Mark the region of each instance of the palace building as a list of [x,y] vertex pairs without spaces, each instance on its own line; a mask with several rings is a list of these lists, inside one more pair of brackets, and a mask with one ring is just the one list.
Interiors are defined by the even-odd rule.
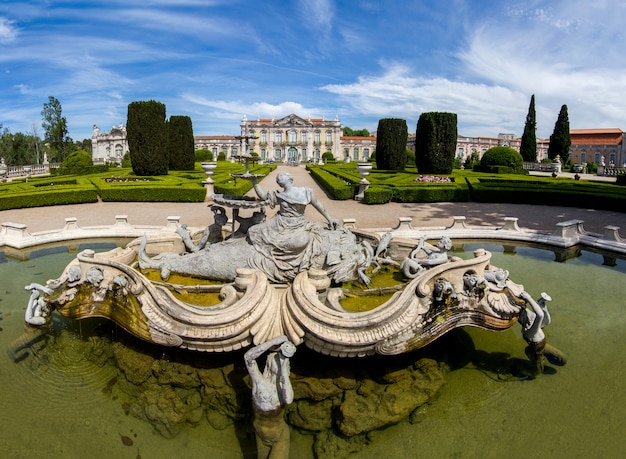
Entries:
[[95,164],[112,163],[116,163],[120,164],[125,153],[129,151],[126,135],[126,130],[125,126],[121,124],[117,127],[113,126],[109,132],[102,132],[94,123],[92,137],[92,159]]
[[[244,151],[257,153],[262,161],[294,162],[319,162],[325,152],[330,152],[337,161],[367,161],[375,151],[376,145],[375,133],[370,137],[343,136],[343,127],[337,116],[333,121],[322,118],[300,117],[294,113],[281,118],[260,118],[249,121],[245,115],[240,124],[240,135],[194,136],[195,150],[204,149],[212,151],[215,159],[221,152],[229,160]],[[624,131],[617,128],[601,129],[579,129],[570,131],[571,137],[570,159],[577,164],[593,162],[599,164],[604,160],[607,166],[620,167],[626,163],[626,151]],[[125,127],[121,124],[117,127],[113,126],[109,132],[103,132],[94,124],[92,139],[93,163],[115,162],[120,163],[123,156],[128,150]],[[508,146],[520,151],[521,138],[510,134],[500,134],[496,137],[473,137],[457,135],[456,157],[462,162],[475,151],[480,156],[490,148],[497,146]],[[547,157],[549,139],[537,139],[538,162]],[[410,134],[407,143],[407,149],[415,150],[415,134]]]
[[570,153],[573,162],[580,164],[593,162],[600,165],[603,159],[607,166],[626,167],[626,148],[624,144],[624,133],[621,129],[615,128],[606,128],[604,129],[579,129],[570,131],[571,141]]
[[256,152],[263,161],[297,162],[319,162],[324,152],[330,152],[336,160],[367,161],[374,151],[376,144],[376,137],[343,137],[343,128],[337,116],[333,121],[322,118],[303,118],[293,113],[282,118],[260,118],[249,121],[245,115],[240,124],[240,136],[195,136],[195,148],[212,150],[215,158],[222,151],[227,158],[235,156],[245,148],[248,153]]

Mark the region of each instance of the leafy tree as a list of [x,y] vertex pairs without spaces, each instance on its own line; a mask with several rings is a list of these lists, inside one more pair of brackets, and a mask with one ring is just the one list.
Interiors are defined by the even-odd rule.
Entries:
[[377,131],[376,150],[376,164],[378,169],[399,170],[404,170],[406,163],[406,147],[408,135],[407,123],[404,119],[391,118],[379,119]]
[[193,131],[191,118],[188,116],[171,116],[167,124],[167,129],[168,137],[167,146],[169,158],[169,170],[194,170],[195,155]]
[[20,132],[12,134],[8,128],[2,129],[0,124],[0,158],[4,159],[6,165],[13,166],[17,166],[29,164],[34,164],[36,161],[36,151],[33,147],[35,143],[39,140],[30,135],[26,135]]
[[420,174],[449,174],[452,172],[456,150],[457,136],[457,115],[454,113],[440,112],[427,112],[421,114],[417,124],[416,133],[415,149],[416,157],[416,165]]
[[195,162],[213,161],[213,153],[211,150],[207,149],[199,149],[194,152],[195,160]]
[[463,165],[464,169],[471,170],[473,169],[474,165],[479,164],[480,164],[480,157],[477,151],[473,150],[471,154],[466,158],[464,163]]
[[332,152],[328,151],[327,151],[322,154],[322,160],[325,161],[323,162],[334,161],[334,156]]
[[343,135],[346,136],[366,137],[370,137],[371,133],[367,129],[355,130],[351,129],[351,128],[347,126],[343,128]]
[[406,150],[406,165],[409,166],[415,166],[415,154],[413,150],[407,149]]
[[92,139],[88,138],[86,138],[79,142],[77,141],[75,145],[76,145],[78,149],[86,151],[89,153],[92,153]]
[[91,173],[93,165],[92,156],[89,152],[82,150],[77,150],[70,154],[63,162],[60,167],[59,174],[86,174]]
[[566,160],[568,157],[571,144],[570,130],[569,123],[567,105],[562,105],[561,109],[554,127],[553,133],[550,137],[550,141],[548,149],[548,157],[553,160],[558,154],[562,160]]
[[520,152],[525,162],[537,162],[536,133],[536,122],[535,99],[534,93],[531,98],[523,134],[521,139]]
[[52,162],[57,161],[62,162],[70,152],[69,146],[73,141],[68,135],[68,131],[66,118],[62,116],[62,108],[60,103],[54,96],[49,96],[48,102],[44,103],[41,113],[42,117],[42,126],[45,131],[44,139],[50,146],[51,158],[48,159]]
[[497,146],[489,149],[484,153],[480,161],[481,166],[505,166],[510,168],[513,170],[518,170],[523,169],[523,163],[524,161],[520,153],[511,147],[503,146]]
[[128,105],[127,124],[127,138],[133,171],[137,175],[143,176],[166,175],[168,171],[169,158],[167,152],[167,144],[166,112],[165,105],[153,100],[148,101],[138,101],[132,102]]

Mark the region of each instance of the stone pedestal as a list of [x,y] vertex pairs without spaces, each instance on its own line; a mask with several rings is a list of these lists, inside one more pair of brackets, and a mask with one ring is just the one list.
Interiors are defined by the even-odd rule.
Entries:
[[211,176],[212,176],[217,166],[217,162],[203,162],[202,167],[204,171],[207,176],[206,180],[202,182],[205,187],[207,191],[205,201],[211,201],[214,194],[214,181]]
[[369,174],[372,168],[372,163],[358,163],[357,168],[362,178],[359,184],[359,188],[358,192],[355,197],[356,200],[362,200],[364,197],[364,191],[369,188],[370,182],[366,178]]

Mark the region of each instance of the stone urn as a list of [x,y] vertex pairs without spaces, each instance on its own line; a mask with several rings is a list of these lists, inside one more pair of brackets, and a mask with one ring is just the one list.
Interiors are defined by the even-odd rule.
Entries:
[[361,182],[366,181],[367,181],[366,177],[369,175],[372,168],[372,164],[368,162],[366,163],[358,163],[357,166],[358,171],[362,178]]
[[214,193],[214,181],[211,176],[212,176],[217,166],[217,162],[202,162],[201,166],[207,176],[206,180],[202,182],[206,189],[207,190],[206,201],[211,201]]
[[364,191],[369,187],[370,183],[366,177],[369,175],[372,168],[372,164],[368,162],[364,163],[358,163],[357,166],[358,171],[362,178],[359,183],[359,188],[358,192],[355,197],[356,200],[362,200],[364,196]]
[[217,166],[217,162],[202,162],[201,166],[207,176],[208,180],[213,174]]

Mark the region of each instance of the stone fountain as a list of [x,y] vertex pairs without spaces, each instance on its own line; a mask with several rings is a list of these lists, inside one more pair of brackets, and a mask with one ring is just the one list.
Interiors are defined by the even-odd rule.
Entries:
[[[252,181],[259,198],[254,200],[220,197],[213,201],[234,208],[269,206],[279,208],[277,215],[266,221],[240,221],[239,228],[226,229],[216,221],[220,236],[196,251],[189,251],[186,239],[197,242],[203,229],[165,228],[145,234],[123,247],[106,252],[82,251],[57,278],[42,284],[32,283],[26,287],[31,293],[25,316],[28,334],[12,351],[15,355],[41,334],[32,330],[44,330],[56,314],[77,320],[93,317],[107,318],[132,335],[154,345],[210,353],[226,353],[261,347],[245,361],[252,376],[253,360],[264,353],[291,358],[296,348],[303,346],[315,353],[342,358],[404,355],[428,345],[455,328],[469,326],[494,331],[505,330],[520,322],[530,349],[530,377],[539,373],[543,355],[561,365],[565,360],[556,349],[546,346],[542,328],[549,323],[546,294],[536,300],[509,277],[508,272],[491,264],[491,253],[478,248],[469,260],[449,255],[446,239],[432,247],[424,238],[411,236],[410,222],[401,222],[397,229],[385,232],[360,230],[332,219],[310,189],[295,186],[289,174],[279,174],[277,181],[283,190],[265,192],[248,169],[238,178]],[[386,294],[374,308],[358,312],[345,307],[344,298],[359,289],[362,295]],[[404,276],[404,281],[392,287],[376,287],[377,273],[388,268]],[[328,221],[314,224],[304,219],[304,209],[310,204]],[[359,435],[364,428],[345,421],[341,428],[344,435]],[[187,301],[178,292],[192,290],[206,300]],[[267,375],[286,367],[283,359],[276,368],[266,363]],[[175,275],[193,279],[187,286],[170,279]],[[280,405],[289,404],[290,396],[282,394]],[[411,412],[399,410],[395,422]],[[512,222],[507,230],[518,233],[519,228]],[[389,422],[387,418],[370,428],[379,428]],[[452,231],[465,223],[456,218]],[[287,342],[294,348],[279,350]],[[8,225],[4,231],[19,229]]]
[[[54,311],[76,320],[92,316],[107,317],[132,334],[151,343],[206,352],[227,352],[262,343],[283,334],[296,345],[303,345],[323,354],[344,357],[359,357],[376,354],[389,355],[406,353],[424,346],[456,327],[471,326],[492,330],[504,330],[514,325],[528,302],[523,286],[516,284],[490,262],[490,252],[479,250],[468,260],[451,257],[422,241],[416,246],[414,240],[348,228],[330,217],[308,189],[294,186],[287,174],[281,174],[278,180],[284,191],[259,192],[265,199],[258,201],[220,199],[223,204],[241,206],[277,205],[281,209],[272,219],[251,225],[237,238],[234,226],[230,236],[193,253],[187,253],[180,231],[147,234],[125,246],[105,253],[81,252],[59,277],[31,290],[39,293],[33,304],[45,303],[46,307],[31,308],[31,326],[43,325]],[[353,282],[369,285],[371,273],[383,265],[399,266],[407,279],[389,298],[370,311],[352,312],[343,307],[344,283]],[[201,287],[206,293],[218,293],[219,302],[209,305],[189,304],[176,297],[166,282],[171,273],[215,280],[222,283]],[[307,222],[302,215],[307,204],[313,204],[328,220],[327,224]],[[158,269],[164,282],[155,282],[146,276],[145,269]],[[257,189],[256,176],[247,172],[240,177],[253,180]],[[428,263],[434,252],[438,252],[438,263]]]

